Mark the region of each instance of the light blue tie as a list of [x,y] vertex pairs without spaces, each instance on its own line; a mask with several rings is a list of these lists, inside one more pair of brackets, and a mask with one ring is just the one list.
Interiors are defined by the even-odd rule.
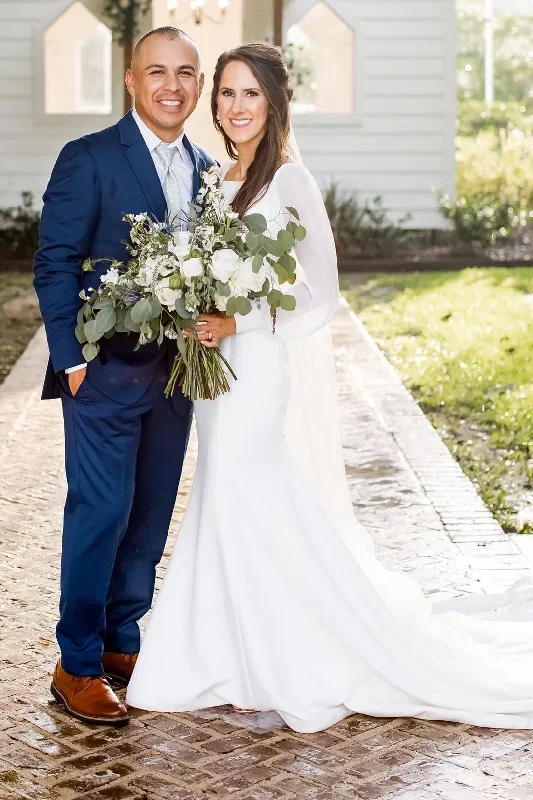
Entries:
[[[183,213],[181,195],[179,183],[171,169],[173,158],[176,157],[177,147],[161,142],[155,149],[163,169],[163,178],[162,187],[167,203],[169,221],[172,227],[176,229],[186,229],[187,225]],[[178,159],[180,155],[178,152]]]

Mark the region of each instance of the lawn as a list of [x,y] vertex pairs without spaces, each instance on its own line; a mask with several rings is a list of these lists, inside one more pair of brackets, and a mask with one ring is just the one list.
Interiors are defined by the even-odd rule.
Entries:
[[31,337],[41,322],[36,299],[32,284],[32,274],[23,272],[0,272],[0,383],[2,383],[12,366],[25,349]]
[[343,293],[405,382],[464,470],[476,484],[482,497],[506,530],[528,533],[533,529],[533,268],[508,269],[502,268],[480,269],[473,268],[459,272],[404,274],[353,274],[342,278]]

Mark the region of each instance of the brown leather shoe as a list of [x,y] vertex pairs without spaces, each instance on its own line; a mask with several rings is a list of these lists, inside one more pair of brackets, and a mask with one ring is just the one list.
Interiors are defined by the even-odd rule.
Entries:
[[113,679],[122,685],[127,685],[130,679],[139,653],[130,653],[126,654],[120,653],[104,652],[102,659],[103,668],[107,676]]
[[60,659],[56,666],[51,686],[51,691],[55,699],[64,706],[67,712],[74,717],[83,721],[87,722],[120,726],[129,723],[128,713],[124,704],[120,701],[111,688],[105,676],[76,676],[66,672],[63,668]]

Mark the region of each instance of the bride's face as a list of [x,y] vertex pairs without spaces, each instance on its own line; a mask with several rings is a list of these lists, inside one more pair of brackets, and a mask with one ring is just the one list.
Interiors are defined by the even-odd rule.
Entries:
[[221,78],[217,101],[217,111],[221,126],[228,137],[237,145],[252,142],[256,140],[258,144],[265,132],[268,118],[269,102],[253,73],[247,65],[239,61],[233,61],[224,68]]

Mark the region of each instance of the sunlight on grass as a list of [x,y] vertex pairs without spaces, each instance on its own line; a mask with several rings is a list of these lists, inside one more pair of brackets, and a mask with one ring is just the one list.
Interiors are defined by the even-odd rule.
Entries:
[[503,525],[509,529],[529,530],[529,526],[517,521],[515,514],[520,494],[530,489],[533,470],[533,371],[533,268],[513,269],[466,269],[460,272],[390,275],[353,275],[342,279],[345,295],[439,431],[467,473],[475,480],[483,497]]

